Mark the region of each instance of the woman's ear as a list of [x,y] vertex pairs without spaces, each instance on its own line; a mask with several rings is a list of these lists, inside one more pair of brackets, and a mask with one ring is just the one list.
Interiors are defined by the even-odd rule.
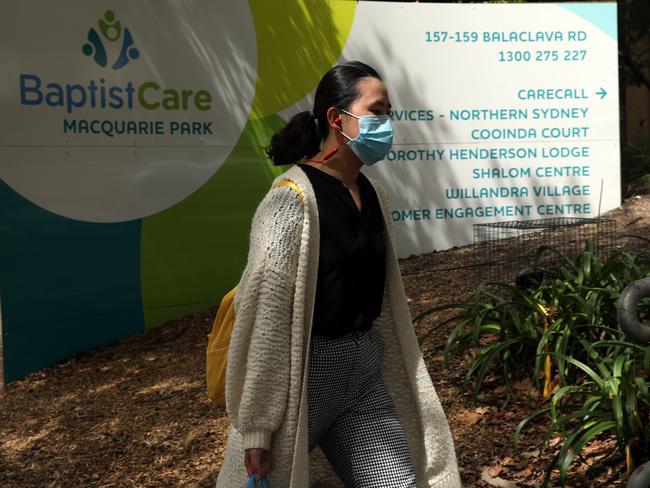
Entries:
[[341,131],[342,125],[341,127],[342,121],[340,111],[333,107],[330,107],[327,112],[328,125],[332,128],[337,131]]

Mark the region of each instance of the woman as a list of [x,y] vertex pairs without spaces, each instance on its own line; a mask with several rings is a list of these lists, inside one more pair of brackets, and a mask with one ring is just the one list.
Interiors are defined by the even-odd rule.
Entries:
[[[359,172],[364,165],[372,165],[385,157],[393,141],[388,93],[377,71],[361,62],[350,62],[333,67],[321,80],[316,90],[313,111],[296,114],[272,139],[268,153],[274,164],[298,163],[276,179],[276,183],[290,181],[292,185],[273,186],[261,202],[253,219],[248,260],[235,299],[236,319],[229,353],[226,391],[227,409],[232,425],[217,488],[243,487],[249,475],[266,476],[273,488],[294,488],[342,486],[360,488],[460,487],[451,431],[423,361],[411,322],[395,252],[387,196],[379,184]],[[317,455],[321,450],[328,462]]]

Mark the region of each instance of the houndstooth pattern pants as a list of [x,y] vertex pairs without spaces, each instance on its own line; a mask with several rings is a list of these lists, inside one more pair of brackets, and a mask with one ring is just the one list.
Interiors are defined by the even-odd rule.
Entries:
[[308,380],[308,402],[309,452],[318,444],[335,472],[347,488],[416,488],[416,480],[406,439],[392,400],[384,385],[380,370],[383,352],[383,340],[377,333],[370,331],[352,333],[332,340],[322,336],[313,336],[310,349]]

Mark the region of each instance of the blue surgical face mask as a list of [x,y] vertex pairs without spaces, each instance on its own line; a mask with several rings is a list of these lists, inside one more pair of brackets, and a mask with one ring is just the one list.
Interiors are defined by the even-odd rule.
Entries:
[[392,145],[393,133],[391,122],[388,115],[367,115],[357,116],[340,108],[343,113],[359,119],[359,134],[353,139],[341,132],[348,140],[347,144],[359,159],[366,165],[370,166],[384,159],[387,155]]

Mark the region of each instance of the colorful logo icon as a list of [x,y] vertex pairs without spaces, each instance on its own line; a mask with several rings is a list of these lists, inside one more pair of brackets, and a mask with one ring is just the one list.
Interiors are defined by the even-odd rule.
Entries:
[[121,22],[117,20],[114,13],[110,10],[105,12],[104,16],[98,20],[98,26],[101,36],[95,28],[91,27],[88,32],[87,41],[83,46],[82,51],[87,56],[91,56],[98,65],[102,67],[106,67],[108,63],[107,52],[108,43],[119,43],[121,39],[121,47],[115,61],[112,65],[112,69],[117,70],[127,65],[130,60],[134,60],[138,58],[140,54],[138,49],[132,45],[134,44],[133,38],[128,28],[122,26]]

